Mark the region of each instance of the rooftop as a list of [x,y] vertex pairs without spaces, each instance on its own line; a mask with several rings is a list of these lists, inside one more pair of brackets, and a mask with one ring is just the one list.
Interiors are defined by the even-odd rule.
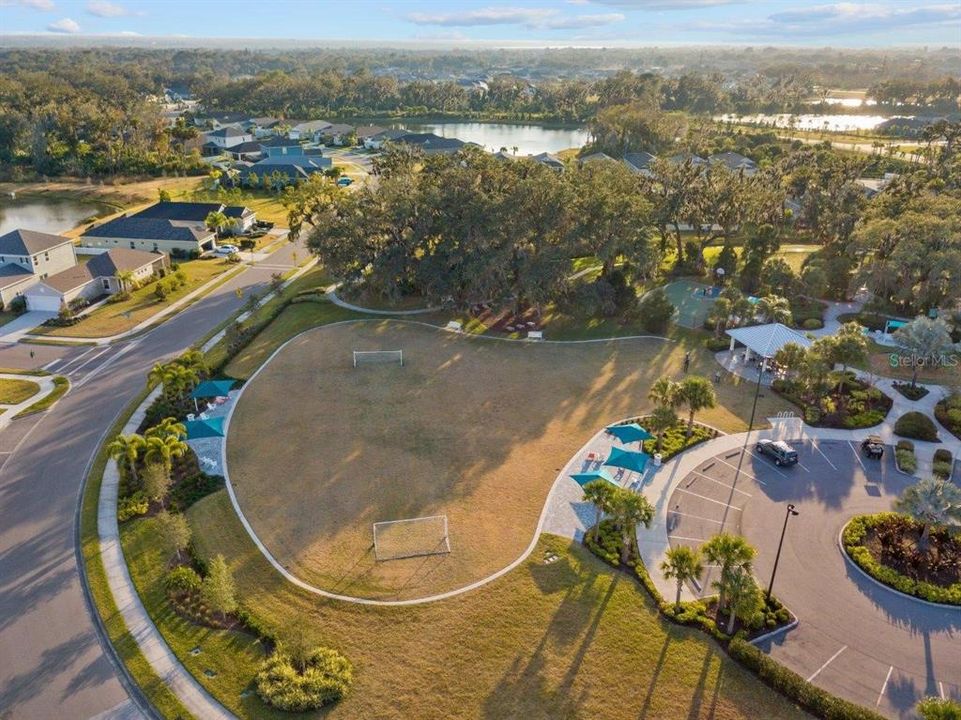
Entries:
[[0,236],[0,255],[30,255],[48,250],[66,243],[71,243],[70,239],[62,236],[29,230],[17,229]]
[[183,225],[169,219],[132,216],[134,217],[120,217],[86,231],[82,237],[96,237],[169,241],[179,241],[194,242],[207,240],[213,233],[201,224],[195,225]]
[[780,323],[770,323],[727,330],[726,334],[744,345],[752,351],[764,358],[771,358],[782,348],[789,343],[793,343],[805,348],[811,346],[811,341],[804,335]]

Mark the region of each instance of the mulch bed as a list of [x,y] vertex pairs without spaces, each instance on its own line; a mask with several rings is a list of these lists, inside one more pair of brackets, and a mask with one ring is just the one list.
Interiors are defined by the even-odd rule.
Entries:
[[893,518],[884,524],[869,529],[862,543],[877,561],[901,574],[914,580],[945,587],[961,582],[961,537],[946,530],[931,530],[928,553],[921,552],[919,548],[920,528],[903,518]]
[[519,313],[508,310],[498,310],[488,304],[479,304],[471,307],[469,311],[471,317],[481,322],[491,331],[506,333],[522,332],[542,330],[542,319],[539,312],[532,307]]

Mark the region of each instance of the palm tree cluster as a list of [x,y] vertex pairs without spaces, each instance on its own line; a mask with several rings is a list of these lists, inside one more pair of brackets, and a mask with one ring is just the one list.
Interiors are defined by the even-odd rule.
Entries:
[[779,295],[767,295],[762,297],[754,304],[739,290],[732,286],[727,286],[712,306],[706,320],[713,325],[715,336],[720,338],[724,330],[758,320],[768,323],[792,324],[793,318],[789,300]]
[[687,436],[692,436],[696,412],[716,407],[717,399],[714,387],[708,379],[698,375],[691,375],[678,382],[664,375],[652,384],[647,397],[656,406],[646,421],[655,434],[658,452],[661,450],[664,432],[678,424],[676,409],[680,407],[686,407],[688,411]]
[[169,405],[179,408],[185,408],[191,392],[201,380],[207,377],[208,369],[203,354],[195,350],[190,350],[177,359],[164,364],[158,363],[151,370],[148,376],[148,383],[153,384],[161,384],[163,388],[163,398]]
[[182,458],[189,448],[184,441],[186,434],[185,426],[173,418],[168,417],[149,429],[142,435],[136,433],[118,435],[107,447],[109,456],[117,462],[121,472],[127,481],[127,489],[130,493],[137,489],[150,478],[149,499],[162,502],[169,487],[174,458]]
[[584,485],[584,499],[595,506],[595,522],[588,534],[588,539],[596,537],[603,515],[609,515],[621,534],[621,563],[627,563],[631,556],[632,550],[636,550],[636,537],[635,530],[638,524],[643,524],[648,528],[654,517],[654,508],[645,496],[612,484],[605,480],[594,480]]
[[806,350],[795,343],[788,343],[775,354],[774,361],[790,373],[801,395],[815,404],[817,399],[826,396],[828,389],[828,380],[835,366],[840,365],[842,370],[837,376],[837,397],[840,404],[845,402],[845,389],[848,379],[848,367],[865,361],[867,354],[867,341],[859,324],[855,322],[845,323],[834,335],[819,337]]

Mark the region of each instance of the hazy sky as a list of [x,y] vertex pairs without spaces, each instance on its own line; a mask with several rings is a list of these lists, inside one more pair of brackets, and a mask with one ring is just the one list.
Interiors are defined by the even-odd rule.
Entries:
[[443,41],[459,45],[475,41],[512,43],[520,41],[567,45],[662,45],[676,43],[759,44],[870,47],[901,45],[961,46],[961,2],[886,0],[826,3],[789,0],[766,2],[727,0],[512,0],[502,3],[471,0],[336,0],[0,0],[0,34],[19,33],[104,34],[137,34],[146,36],[243,37],[364,41]]

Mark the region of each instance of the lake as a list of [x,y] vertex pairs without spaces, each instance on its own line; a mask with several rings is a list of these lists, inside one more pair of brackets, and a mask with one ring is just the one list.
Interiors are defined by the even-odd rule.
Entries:
[[64,199],[59,199],[30,196],[14,199],[5,194],[0,199],[0,236],[16,229],[26,229],[55,234],[62,233],[75,227],[92,216],[109,208],[108,206],[96,203]]
[[538,154],[544,152],[552,153],[569,148],[579,148],[588,142],[588,131],[584,128],[563,127],[509,123],[455,122],[402,122],[393,125],[415,132],[431,132],[444,137],[454,137],[466,142],[471,142],[483,146],[486,150],[496,152],[503,147],[512,153],[515,146],[519,155]]
[[798,130],[844,132],[860,130],[871,130],[892,117],[877,115],[840,114],[762,114],[744,115],[726,114],[714,119],[723,122],[736,122],[781,128],[793,128]]

